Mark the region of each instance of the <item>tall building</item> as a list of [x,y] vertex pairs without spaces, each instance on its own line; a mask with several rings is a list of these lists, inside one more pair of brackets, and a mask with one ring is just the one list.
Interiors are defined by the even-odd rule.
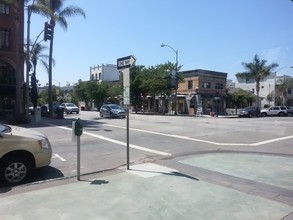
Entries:
[[117,71],[117,66],[112,64],[101,64],[103,65],[99,66],[90,67],[90,80],[99,82],[106,81],[110,82],[119,81],[120,77],[120,74],[118,70]]
[[19,3],[12,5],[8,5],[4,3],[0,2],[0,119],[8,121],[17,121],[24,117],[24,93],[25,89],[23,85],[24,81],[24,61],[25,57],[24,50],[24,8],[23,1],[16,1]]

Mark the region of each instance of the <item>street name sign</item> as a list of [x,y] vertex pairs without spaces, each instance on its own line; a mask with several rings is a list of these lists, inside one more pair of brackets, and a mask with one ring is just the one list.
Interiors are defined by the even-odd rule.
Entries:
[[122,69],[129,68],[134,65],[134,64],[136,60],[136,59],[133,55],[129,55],[131,56],[127,56],[122,58],[117,59],[117,68],[118,70]]

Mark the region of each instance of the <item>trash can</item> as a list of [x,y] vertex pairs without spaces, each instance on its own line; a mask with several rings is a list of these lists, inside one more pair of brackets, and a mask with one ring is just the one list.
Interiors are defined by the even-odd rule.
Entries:
[[57,109],[57,118],[62,119],[64,118],[64,108],[60,106],[58,106]]

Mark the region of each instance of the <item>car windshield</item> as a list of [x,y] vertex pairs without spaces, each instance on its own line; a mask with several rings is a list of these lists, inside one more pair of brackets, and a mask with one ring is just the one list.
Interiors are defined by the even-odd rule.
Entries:
[[5,133],[11,132],[11,127],[8,126],[3,124],[0,124],[0,132]]
[[112,105],[108,106],[111,107],[113,109],[122,109],[120,106],[116,105]]
[[72,103],[68,103],[67,105],[66,103],[67,107],[76,107],[76,105]]

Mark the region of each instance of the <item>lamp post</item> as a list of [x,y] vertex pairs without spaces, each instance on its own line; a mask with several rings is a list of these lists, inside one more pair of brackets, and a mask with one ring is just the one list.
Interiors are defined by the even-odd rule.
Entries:
[[174,51],[176,55],[175,73],[175,77],[174,75],[175,79],[175,108],[174,115],[177,115],[177,80],[178,64],[178,50],[176,50],[172,47],[163,43],[162,42],[161,47],[168,47]]
[[29,81],[30,63],[30,22],[31,18],[32,10],[31,8],[35,1],[36,0],[33,0],[32,5],[28,5],[27,8],[27,42],[26,63],[26,96],[25,111],[25,115],[28,120],[29,117]]
[[276,105],[276,84],[277,72],[283,69],[288,68],[293,68],[293,66],[286,66],[282,67],[275,71],[274,80],[274,105]]

